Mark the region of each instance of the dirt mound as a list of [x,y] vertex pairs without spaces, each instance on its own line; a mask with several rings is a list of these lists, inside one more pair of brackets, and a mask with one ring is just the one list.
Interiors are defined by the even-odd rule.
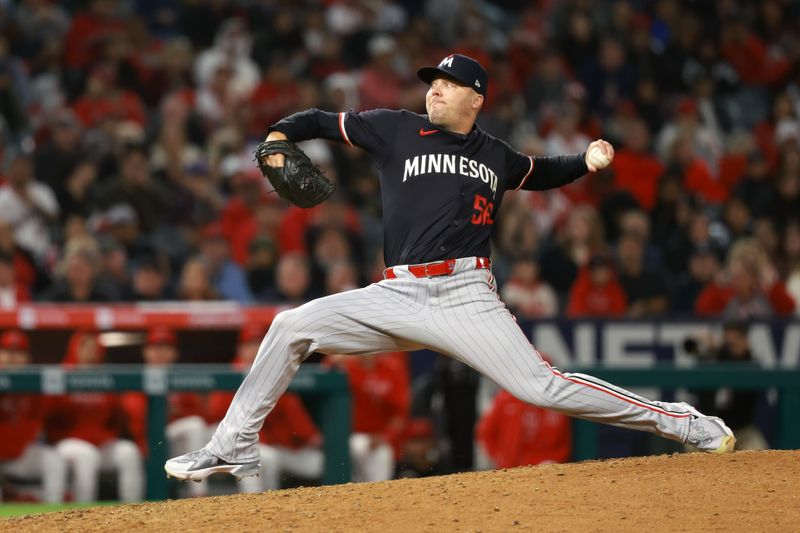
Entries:
[[254,495],[239,495],[98,508],[16,518],[1,523],[0,529],[18,532],[152,531],[161,533],[175,531],[338,531],[430,531],[491,532],[524,531],[796,531],[800,522],[800,451],[768,451],[764,452],[742,452],[721,456],[693,453],[533,467],[369,484],[355,484],[297,489]]

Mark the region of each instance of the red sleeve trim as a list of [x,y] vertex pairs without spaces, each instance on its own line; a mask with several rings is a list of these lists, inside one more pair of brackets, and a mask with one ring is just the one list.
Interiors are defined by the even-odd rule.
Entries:
[[515,191],[521,189],[524,184],[528,178],[532,173],[534,169],[534,161],[532,157],[528,156],[530,161],[530,168],[527,174],[524,176],[519,185],[515,190],[514,188]]
[[340,132],[342,136],[345,141],[349,146],[353,146],[353,145],[348,136],[344,125],[345,113],[341,112],[339,115],[339,126]]

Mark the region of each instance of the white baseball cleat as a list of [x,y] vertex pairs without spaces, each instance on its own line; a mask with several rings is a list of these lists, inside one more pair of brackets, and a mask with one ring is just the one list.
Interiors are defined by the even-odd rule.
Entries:
[[683,404],[693,415],[690,421],[689,432],[685,442],[703,451],[711,453],[728,453],[734,450],[736,440],[731,429],[726,426],[722,419],[716,417],[704,415],[688,404]]
[[180,480],[200,481],[215,473],[228,473],[239,479],[250,476],[258,475],[260,471],[260,465],[258,461],[242,463],[229,463],[215,456],[203,447],[203,449],[185,454],[171,459],[166,462],[164,467],[168,477],[174,477]]

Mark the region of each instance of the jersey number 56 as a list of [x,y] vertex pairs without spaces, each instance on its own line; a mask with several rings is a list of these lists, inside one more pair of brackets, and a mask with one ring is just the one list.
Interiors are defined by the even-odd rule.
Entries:
[[481,225],[489,225],[493,224],[492,214],[493,210],[493,203],[488,201],[485,197],[476,194],[474,200],[474,212],[471,221],[472,224]]

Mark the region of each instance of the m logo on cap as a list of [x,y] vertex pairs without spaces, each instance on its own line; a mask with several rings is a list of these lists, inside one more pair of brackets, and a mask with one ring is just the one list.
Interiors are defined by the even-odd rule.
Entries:
[[452,68],[453,59],[452,55],[443,59],[438,66],[439,67],[445,67]]
[[421,67],[417,72],[418,77],[423,81],[430,85],[435,77],[443,74],[450,79],[456,80],[466,87],[470,87],[479,94],[486,96],[488,85],[488,76],[484,68],[475,59],[459,54],[449,54],[436,66],[429,66]]

